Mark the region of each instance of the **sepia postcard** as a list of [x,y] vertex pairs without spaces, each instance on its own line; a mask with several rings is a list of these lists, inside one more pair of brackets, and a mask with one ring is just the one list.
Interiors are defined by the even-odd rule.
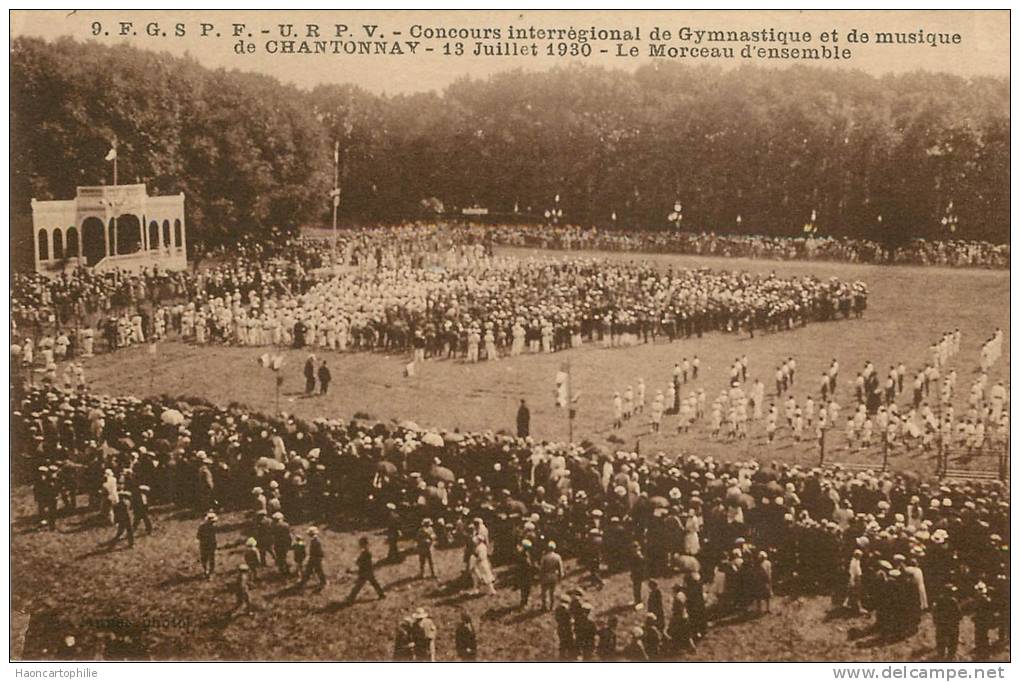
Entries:
[[[1010,15],[1008,10],[20,10],[9,12],[10,668],[15,677],[98,677],[148,673],[106,662],[825,662],[835,676],[1004,678],[1010,650]],[[303,666],[297,675],[337,674]]]

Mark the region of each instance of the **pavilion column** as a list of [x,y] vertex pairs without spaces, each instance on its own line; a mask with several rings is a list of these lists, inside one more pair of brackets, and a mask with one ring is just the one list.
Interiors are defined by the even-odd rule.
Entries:
[[183,210],[184,195],[183,192],[180,194],[181,202],[179,209],[179,217],[181,225],[181,242],[180,247],[186,259],[186,231],[185,218]]
[[33,221],[33,246],[34,262],[36,271],[38,271],[40,263],[39,252],[39,231]]

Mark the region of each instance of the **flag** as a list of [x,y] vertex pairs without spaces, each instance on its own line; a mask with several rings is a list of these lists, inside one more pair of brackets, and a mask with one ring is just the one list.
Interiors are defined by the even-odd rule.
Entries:
[[339,142],[337,141],[335,142],[334,157],[334,162],[338,164],[339,158]]
[[117,157],[117,147],[115,142],[105,157],[105,161],[114,161]]

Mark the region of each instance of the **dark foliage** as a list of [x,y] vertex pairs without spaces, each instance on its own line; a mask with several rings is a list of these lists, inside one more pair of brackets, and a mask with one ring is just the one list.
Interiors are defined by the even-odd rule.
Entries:
[[[815,209],[821,234],[859,236],[894,242],[916,236],[1009,241],[1009,82],[1003,79],[959,77],[921,72],[877,78],[860,72],[801,67],[782,70],[653,64],[631,74],[589,67],[558,68],[544,73],[504,72],[484,81],[460,80],[441,93],[377,97],[354,87],[329,85],[306,92],[261,75],[203,68],[193,60],[124,47],[18,38],[11,49],[12,222],[22,224],[32,198],[69,198],[77,185],[110,181],[110,168],[104,157],[113,136],[119,140],[121,182],[146,182],[152,192],[185,192],[194,242],[209,245],[228,242],[240,232],[262,233],[329,221],[333,144],[340,142],[344,222],[398,221],[421,215],[423,199],[452,209],[472,205],[539,218],[559,194],[565,222],[607,225],[615,212],[618,226],[664,227],[675,199],[684,202],[684,227],[729,232],[739,230],[762,234],[797,234]],[[945,234],[940,222],[951,200],[960,223],[956,235]]]

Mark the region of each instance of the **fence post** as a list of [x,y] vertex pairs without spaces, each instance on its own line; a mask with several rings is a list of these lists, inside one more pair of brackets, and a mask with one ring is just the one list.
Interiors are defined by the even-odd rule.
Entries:
[[1008,440],[1003,444],[1003,448],[999,455],[999,463],[998,472],[999,480],[1004,482],[1008,478],[1009,472],[1009,447]]
[[887,420],[887,424],[883,436],[883,457],[882,472],[885,473],[888,467],[889,447],[889,428],[890,424]]

